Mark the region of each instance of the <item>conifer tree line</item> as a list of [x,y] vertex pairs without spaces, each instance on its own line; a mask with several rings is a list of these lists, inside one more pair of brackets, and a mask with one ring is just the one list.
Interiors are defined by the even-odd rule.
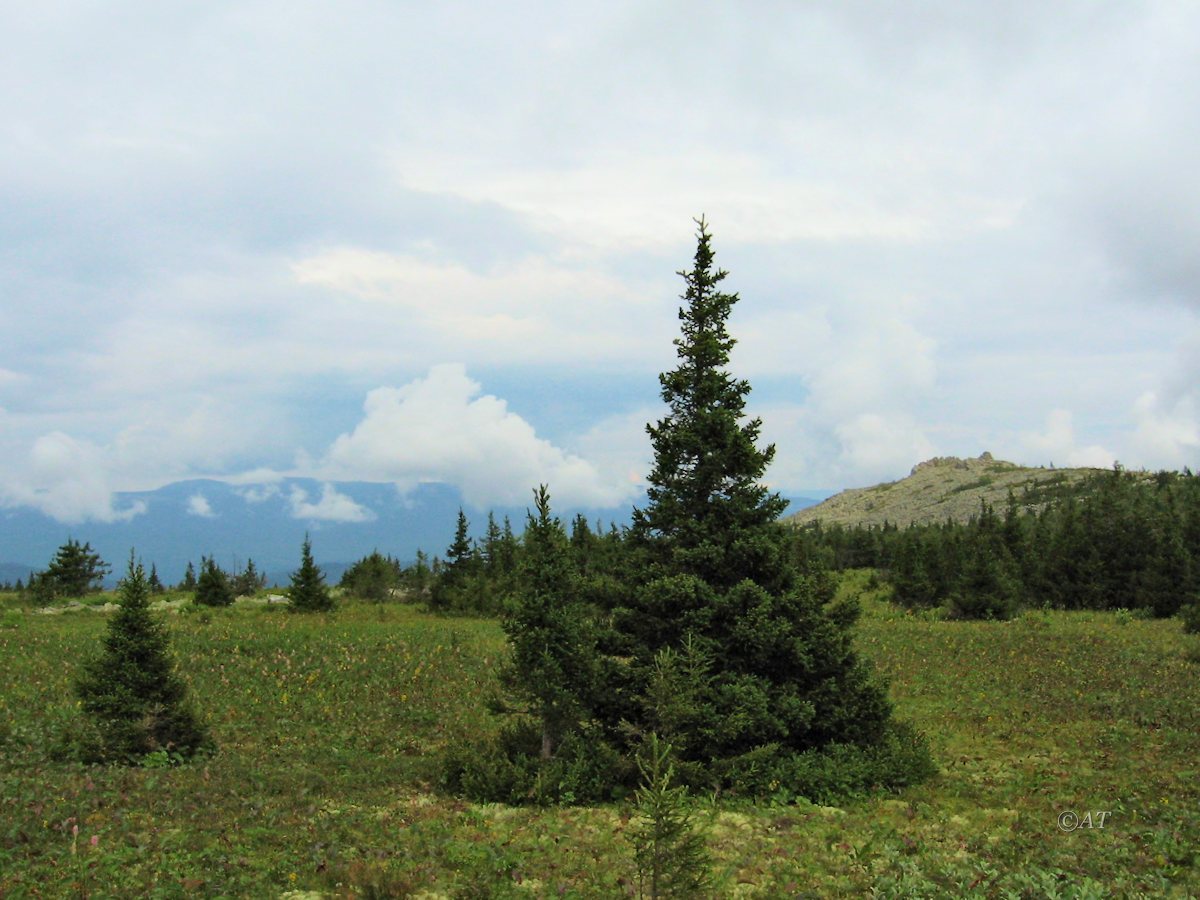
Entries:
[[1169,617],[1200,601],[1200,479],[1190,472],[1133,473],[1116,466],[1111,471],[1095,473],[1048,503],[1032,491],[1010,496],[1001,513],[986,504],[967,523],[862,528],[810,525],[796,535],[801,551],[835,568],[873,567],[881,570],[892,587],[895,602],[911,608],[944,608],[963,618],[1007,618],[1028,607],[1141,610],[1156,617]]

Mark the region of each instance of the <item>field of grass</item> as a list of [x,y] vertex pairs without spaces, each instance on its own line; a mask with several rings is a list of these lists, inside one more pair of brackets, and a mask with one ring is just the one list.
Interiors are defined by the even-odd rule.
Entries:
[[[505,645],[495,621],[431,617],[408,607],[348,604],[332,616],[305,617],[263,605],[168,616],[175,653],[220,748],[212,758],[178,767],[106,768],[55,762],[47,749],[77,714],[69,685],[81,655],[97,646],[107,614],[89,610],[54,616],[4,610],[0,602],[0,897],[254,896],[613,897],[632,895],[633,866],[626,808],[518,809],[465,803],[436,793],[437,754],[449,741],[491,727],[484,709],[490,682]],[[1031,613],[1010,623],[943,622],[904,614],[867,595],[858,646],[890,679],[898,713],[928,733],[943,773],[923,786],[831,807],[759,804],[699,798],[724,896],[957,896],[1010,897],[1192,896],[1200,894],[1200,665],[1187,661],[1189,642],[1177,620],[1149,621],[1111,613]],[[849,573],[844,590],[863,591],[867,573]]]

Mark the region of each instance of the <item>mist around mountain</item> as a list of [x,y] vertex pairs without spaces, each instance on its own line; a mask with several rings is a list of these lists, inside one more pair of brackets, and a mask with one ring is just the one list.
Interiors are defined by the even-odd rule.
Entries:
[[[431,556],[442,555],[453,537],[457,511],[462,504],[470,521],[472,536],[483,537],[488,511],[466,507],[457,488],[446,484],[422,484],[403,496],[392,483],[323,482],[291,477],[265,484],[237,485],[214,480],[194,480],[172,483],[154,491],[121,493],[116,497],[119,508],[144,507],[144,511],[127,521],[63,524],[32,508],[0,508],[0,583],[13,583],[44,567],[68,537],[88,543],[115,569],[107,583],[113,584],[131,549],[169,585],[181,580],[189,560],[198,568],[202,555],[211,556],[227,571],[241,571],[250,557],[271,583],[286,584],[299,563],[304,535],[311,536],[314,557],[334,583],[346,566],[375,550],[408,563],[420,548]],[[628,524],[631,506],[616,508],[556,508],[554,513],[567,523],[581,512],[593,527]],[[506,515],[518,534],[524,530],[526,507],[497,507],[492,511],[501,525]],[[791,498],[791,510],[818,502],[822,495]]]

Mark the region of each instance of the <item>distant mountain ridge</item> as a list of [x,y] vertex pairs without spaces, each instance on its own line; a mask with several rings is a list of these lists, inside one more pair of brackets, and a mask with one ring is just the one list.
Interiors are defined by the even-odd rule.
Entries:
[[1092,468],[1049,469],[1040,467],[1029,467],[994,459],[989,451],[976,458],[938,457],[917,464],[906,478],[865,488],[850,489],[787,517],[785,521],[799,525],[816,521],[847,526],[880,526],[886,522],[903,527],[912,524],[933,524],[948,521],[964,522],[979,511],[984,500],[998,510],[1004,509],[1010,491],[1029,505],[1040,506],[1061,490],[1103,470]]
[[[453,536],[458,508],[465,507],[473,537],[483,538],[488,510],[473,509],[452,484],[421,484],[403,496],[392,483],[324,482],[301,478],[288,478],[260,484],[233,484],[215,480],[192,480],[172,483],[152,491],[121,493],[115,498],[118,508],[140,507],[145,511],[125,521],[64,524],[30,507],[0,508],[0,583],[28,580],[29,571],[44,569],[56,551],[69,537],[90,544],[114,569],[106,583],[111,585],[122,572],[131,549],[168,584],[179,583],[189,560],[198,569],[202,555],[210,555],[227,571],[241,571],[250,557],[271,582],[286,584],[290,573],[299,566],[301,545],[306,534],[311,536],[314,556],[334,584],[348,565],[376,550],[409,564],[419,548],[430,556],[443,555]],[[556,506],[553,511],[567,526],[578,512],[594,526],[628,525],[632,504],[608,509]],[[501,525],[507,515],[516,533],[524,531],[526,505],[494,508],[494,514]],[[815,497],[792,498],[792,510],[816,501]],[[633,498],[633,504],[643,505],[645,495]]]

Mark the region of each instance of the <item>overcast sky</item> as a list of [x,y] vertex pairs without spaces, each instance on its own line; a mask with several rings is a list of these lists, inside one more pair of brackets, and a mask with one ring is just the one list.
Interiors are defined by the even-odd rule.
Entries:
[[[656,373],[673,365],[680,278],[694,251],[694,216],[707,215],[728,288],[741,294],[731,320],[735,373],[752,381],[751,407],[778,453],[768,479],[779,490],[836,489],[898,478],[927,456],[992,454],[1026,464],[1193,468],[1200,462],[1200,4],[1192,2],[730,2],[476,3],[48,0],[0,5],[0,504],[33,505],[65,522],[133,516],[112,494],[205,475],[251,484],[294,473],[328,481],[453,482],[473,506],[521,502],[543,481],[559,503],[599,506],[627,504],[650,465],[645,423],[661,415]],[[333,520],[359,514],[336,493],[322,499]]]

